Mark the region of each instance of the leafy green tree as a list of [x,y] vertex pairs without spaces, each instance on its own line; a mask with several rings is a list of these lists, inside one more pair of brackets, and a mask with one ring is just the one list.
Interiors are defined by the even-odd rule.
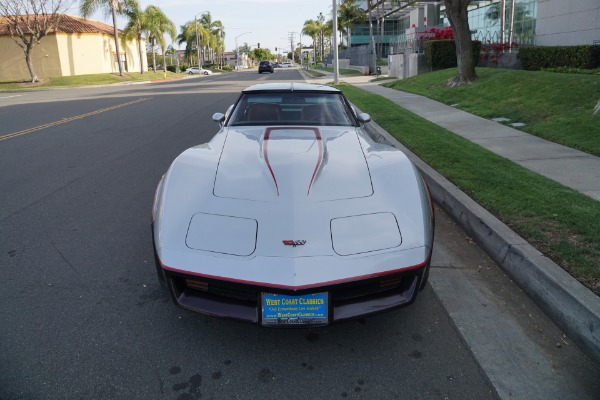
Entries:
[[269,49],[259,48],[255,48],[251,53],[253,59],[256,60],[271,60],[274,58]]

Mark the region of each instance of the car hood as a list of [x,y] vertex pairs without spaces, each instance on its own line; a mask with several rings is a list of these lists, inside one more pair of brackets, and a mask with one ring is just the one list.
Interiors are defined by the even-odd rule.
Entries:
[[259,201],[273,201],[300,202],[337,200],[371,196],[373,191],[368,165],[354,127],[348,127],[274,126],[272,127],[251,127],[229,128],[220,158],[214,183],[213,194],[218,197]]

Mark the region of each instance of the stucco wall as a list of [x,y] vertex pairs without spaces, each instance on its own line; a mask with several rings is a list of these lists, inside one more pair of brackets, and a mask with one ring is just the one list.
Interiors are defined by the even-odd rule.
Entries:
[[[39,78],[118,72],[118,67],[115,61],[115,48],[113,36],[104,34],[60,34],[46,36],[33,48],[32,57],[35,71]],[[31,79],[25,60],[24,54],[20,47],[8,36],[0,36],[0,80],[6,81]],[[126,52],[127,71],[140,72],[140,64],[137,42],[132,40],[124,49],[121,43],[121,53]],[[147,60],[144,52],[142,59],[145,71],[147,71]],[[142,51],[145,51],[145,41],[142,41]]]
[[538,0],[538,6],[536,28],[536,45],[544,46],[567,45],[593,44],[594,41],[600,41],[600,0],[584,0],[568,1],[546,0]]
[[[13,39],[8,36],[0,36],[0,53],[2,56],[0,59],[0,80],[4,81],[9,80],[26,80],[31,78],[25,59],[25,55],[22,49],[17,45]],[[33,49],[31,56],[35,72],[38,77],[61,76],[61,70],[60,61],[58,57],[56,38],[53,36],[49,36],[42,39]]]

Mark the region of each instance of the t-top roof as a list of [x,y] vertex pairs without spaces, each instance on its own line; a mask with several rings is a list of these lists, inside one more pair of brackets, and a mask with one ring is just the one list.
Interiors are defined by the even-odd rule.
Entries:
[[301,83],[291,82],[283,82],[281,83],[271,83],[259,84],[251,86],[243,90],[243,93],[256,92],[263,92],[284,91],[291,92],[296,91],[300,91],[307,92],[305,91],[320,92],[339,93],[340,90],[326,85],[316,84]]

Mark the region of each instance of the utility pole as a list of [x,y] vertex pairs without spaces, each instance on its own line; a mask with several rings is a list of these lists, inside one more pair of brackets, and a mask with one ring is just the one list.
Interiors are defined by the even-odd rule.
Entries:
[[339,84],[339,79],[338,50],[337,35],[338,31],[337,30],[337,0],[333,0],[332,6],[334,11],[332,12],[333,18],[333,48],[334,46],[333,53],[334,81],[334,84]]
[[[288,32],[288,37],[290,41],[290,46],[292,54],[292,61],[294,61],[294,55],[295,53],[294,48],[295,38],[295,34],[299,34],[301,39],[302,34],[298,32]],[[300,52],[302,48],[300,45]]]
[[288,32],[288,37],[290,41],[291,55],[292,55],[291,59],[293,63],[294,60],[294,34],[297,32]]

